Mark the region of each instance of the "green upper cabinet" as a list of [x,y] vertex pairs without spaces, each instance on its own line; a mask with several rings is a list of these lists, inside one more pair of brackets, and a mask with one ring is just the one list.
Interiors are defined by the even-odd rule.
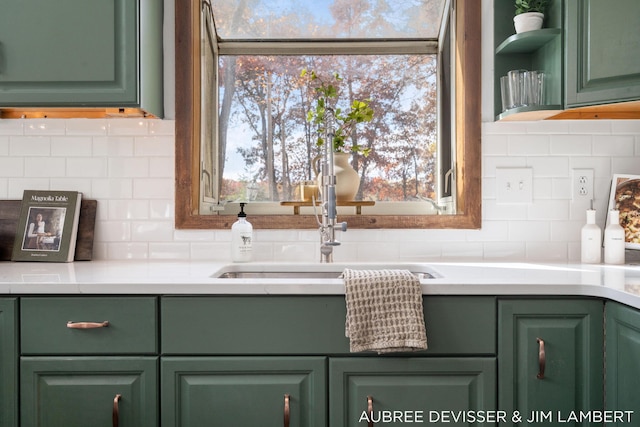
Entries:
[[2,298],[0,301],[0,426],[7,427],[16,427],[18,423],[17,411],[18,413],[17,390],[17,317],[16,300],[11,298]]
[[[532,421],[529,425],[545,424],[556,425],[561,417],[567,418],[570,411],[594,411],[603,409],[603,302],[599,300],[576,299],[532,300],[501,300],[498,309],[499,323],[498,356],[499,399],[498,406],[509,413],[516,410]],[[510,426],[519,424],[509,420],[500,426]],[[572,425],[593,425],[586,422]]]
[[599,104],[640,99],[640,38],[637,33],[640,26],[640,1],[636,0],[583,0],[566,2],[566,35],[567,39],[566,102],[567,107]]
[[85,107],[140,108],[156,116],[163,115],[162,74],[162,26],[163,0],[61,0],[53,2],[44,0],[4,0],[0,17],[0,107],[22,108],[27,107]]
[[[631,308],[618,303],[607,302],[605,314],[606,322],[606,397],[605,406],[606,410],[621,411],[631,411],[633,417],[637,417],[640,412],[640,400],[638,399],[637,386],[640,375],[640,319],[640,311]],[[625,417],[607,425],[612,426],[629,425]]]

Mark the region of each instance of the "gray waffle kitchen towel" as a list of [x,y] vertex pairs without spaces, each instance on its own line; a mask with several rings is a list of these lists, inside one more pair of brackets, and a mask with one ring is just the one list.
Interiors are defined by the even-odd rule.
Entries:
[[423,310],[421,284],[417,277],[407,270],[359,270],[345,269],[343,274],[347,312],[346,325],[346,335],[350,340],[350,352],[373,351],[380,353],[421,350],[427,348],[427,341]]

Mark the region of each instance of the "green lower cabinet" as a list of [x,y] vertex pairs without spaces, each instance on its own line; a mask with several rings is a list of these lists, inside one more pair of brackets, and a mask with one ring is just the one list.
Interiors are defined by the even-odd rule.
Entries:
[[435,358],[421,357],[399,358],[346,357],[342,358],[331,358],[329,364],[329,383],[330,427],[364,426],[369,425],[400,426],[416,424],[431,425],[466,426],[471,425],[492,426],[497,424],[492,418],[496,413],[496,360],[492,357],[477,358],[473,357],[456,358],[452,357]]
[[614,412],[617,418],[606,426],[620,426],[637,425],[640,421],[640,399],[638,395],[638,380],[640,376],[640,312],[636,310],[618,303],[607,302],[605,314],[606,324],[606,397],[605,406],[608,411],[633,411],[631,412]]
[[22,357],[20,364],[20,397],[21,405],[20,409],[21,427],[130,427],[158,427],[157,378],[157,358],[153,357]]
[[17,320],[16,299],[8,298],[2,298],[0,301],[0,426],[5,427],[16,427],[18,418],[17,383],[18,379],[17,372]]
[[580,412],[592,414],[603,409],[603,302],[599,300],[564,299],[546,300],[527,299],[523,300],[500,300],[498,310],[499,333],[498,348],[499,408],[511,415],[517,412],[523,421],[514,423],[510,416],[508,421],[500,424],[504,426],[519,425],[542,425],[601,426],[602,422],[591,422],[587,419],[575,421],[574,416],[580,417]]
[[276,357],[163,357],[161,362],[162,382],[161,389],[162,427],[221,427],[240,426],[281,427],[285,425],[292,427],[326,427],[327,408],[326,401],[326,357]]

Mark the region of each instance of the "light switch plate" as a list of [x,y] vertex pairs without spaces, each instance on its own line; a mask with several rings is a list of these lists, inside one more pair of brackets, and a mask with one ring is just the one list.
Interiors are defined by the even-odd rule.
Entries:
[[497,203],[502,204],[523,204],[532,203],[533,199],[533,175],[532,168],[496,168],[496,181],[497,189],[496,193]]

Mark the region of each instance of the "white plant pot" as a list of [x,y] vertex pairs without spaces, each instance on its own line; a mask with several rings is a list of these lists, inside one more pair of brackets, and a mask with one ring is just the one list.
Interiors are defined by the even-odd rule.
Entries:
[[519,14],[514,17],[514,24],[516,33],[521,33],[529,31],[541,29],[543,24],[544,14],[537,12],[527,12],[525,13]]

